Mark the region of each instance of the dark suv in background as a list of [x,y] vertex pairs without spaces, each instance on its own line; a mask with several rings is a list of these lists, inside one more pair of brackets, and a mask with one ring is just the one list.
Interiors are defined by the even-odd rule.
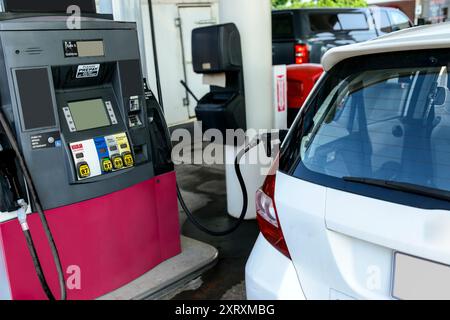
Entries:
[[377,7],[355,9],[335,8],[295,9],[274,11],[272,15],[273,43],[273,65],[287,64],[320,63],[325,52],[334,47],[366,41],[391,32],[414,26],[402,11],[393,8]]

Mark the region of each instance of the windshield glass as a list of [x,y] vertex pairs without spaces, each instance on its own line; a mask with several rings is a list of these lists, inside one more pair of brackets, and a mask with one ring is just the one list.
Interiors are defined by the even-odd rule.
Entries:
[[272,30],[273,38],[276,39],[287,39],[294,38],[293,14],[290,13],[286,14],[281,14],[277,13],[272,15]]
[[311,29],[312,33],[323,32],[347,31],[356,30],[365,30],[369,29],[368,23],[366,17],[364,13],[310,13],[309,17]]
[[449,76],[447,65],[430,67],[369,70],[353,74],[341,80],[318,105],[308,130],[301,135],[299,153],[303,166],[313,172],[337,178],[354,177],[384,180],[412,184],[450,192],[450,101]]

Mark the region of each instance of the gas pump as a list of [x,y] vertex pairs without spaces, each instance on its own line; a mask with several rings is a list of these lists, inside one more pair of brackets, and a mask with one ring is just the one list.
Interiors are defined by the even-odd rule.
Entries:
[[[14,11],[14,3],[23,5],[22,1],[11,1],[6,5],[12,12],[0,15],[0,58],[1,148],[0,156],[3,160],[0,179],[2,190],[0,221],[0,299],[36,299],[65,297],[65,282],[73,269],[81,274],[81,284],[67,290],[67,299],[94,299],[125,285],[181,251],[178,216],[176,179],[168,148],[161,140],[162,115],[158,111],[159,105],[150,91],[144,92],[138,41],[135,24],[115,22],[99,15],[81,18],[81,29],[68,30],[62,6],[51,6],[54,11],[43,14],[26,12],[26,7]],[[23,238],[21,226],[28,236]],[[59,285],[61,294],[56,294]]]
[[[0,206],[0,299],[41,299],[45,298],[94,299],[125,285],[181,252],[177,195],[183,208],[197,226],[204,231],[219,236],[233,232],[253,209],[252,190],[247,194],[244,174],[240,170],[242,156],[262,141],[258,138],[235,152],[233,170],[241,188],[242,206],[236,202],[242,211],[236,223],[228,230],[221,232],[208,230],[196,221],[185,204],[177,184],[173,164],[170,159],[170,137],[160,105],[143,81],[136,24],[111,21],[109,16],[96,15],[94,1],[81,1],[83,5],[91,5],[88,16],[80,17],[80,29],[67,29],[66,2],[46,4],[47,13],[38,13],[36,7],[27,7],[28,1],[4,1],[4,7],[11,11],[0,15],[0,144],[0,183],[2,187]],[[216,63],[205,61],[196,67],[199,73],[227,73],[225,85],[212,85],[212,96],[204,98],[207,114],[215,104],[226,119],[218,129],[255,127],[255,114],[247,118],[244,99],[250,101],[250,110],[260,108],[254,103],[257,96],[265,101],[265,94],[255,94],[264,87],[244,86],[242,64],[238,56],[230,56]],[[225,24],[219,28],[211,43],[222,43],[216,54],[228,46],[239,48],[240,38],[235,25]],[[66,288],[66,278],[82,275],[82,280]],[[248,60],[251,49],[242,53],[242,60]],[[220,95],[225,102],[216,103]]]

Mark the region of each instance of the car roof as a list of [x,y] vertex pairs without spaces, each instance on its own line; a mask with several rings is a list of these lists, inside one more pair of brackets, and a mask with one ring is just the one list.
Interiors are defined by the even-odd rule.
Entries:
[[331,70],[335,65],[344,60],[354,57],[382,53],[417,50],[450,48],[450,22],[444,23],[410,28],[382,36],[370,41],[334,48],[328,51],[324,56],[322,60],[322,64],[325,71]]

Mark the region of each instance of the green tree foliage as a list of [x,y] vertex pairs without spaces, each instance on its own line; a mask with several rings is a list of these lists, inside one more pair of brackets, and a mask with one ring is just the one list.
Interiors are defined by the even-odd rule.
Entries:
[[274,8],[286,7],[287,3],[288,5],[289,0],[272,0],[272,4]]
[[273,6],[275,8],[303,8],[326,7],[367,7],[367,3],[366,0],[319,0],[315,1],[305,0],[272,0]]

